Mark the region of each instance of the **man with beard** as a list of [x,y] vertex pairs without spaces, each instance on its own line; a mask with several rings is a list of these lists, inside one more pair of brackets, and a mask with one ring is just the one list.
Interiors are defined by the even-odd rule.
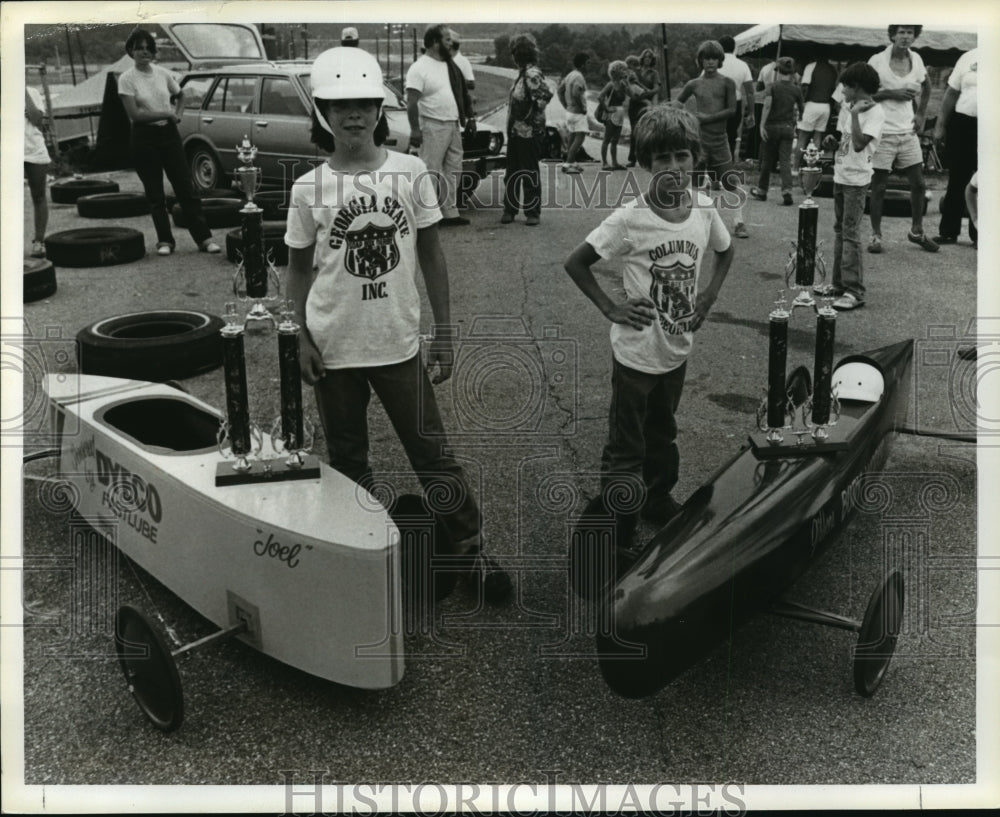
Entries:
[[469,219],[459,216],[455,201],[463,160],[462,129],[468,121],[474,127],[470,98],[461,72],[451,59],[451,31],[443,24],[428,26],[424,36],[425,53],[413,63],[406,75],[407,109],[411,132],[409,143],[436,178],[438,203],[443,215],[440,226],[457,226],[470,224]]

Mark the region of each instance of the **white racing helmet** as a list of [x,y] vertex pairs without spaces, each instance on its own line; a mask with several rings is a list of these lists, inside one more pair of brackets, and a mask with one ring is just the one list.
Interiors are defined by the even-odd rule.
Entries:
[[842,364],[833,372],[832,381],[832,387],[839,400],[854,400],[874,403],[878,401],[884,392],[884,378],[878,368],[872,364],[861,361],[853,361]]
[[[358,47],[335,47],[322,52],[313,62],[310,79],[313,100],[378,99],[381,103],[385,98],[382,70],[376,58]],[[316,111],[320,123],[326,130],[330,129],[325,117]]]

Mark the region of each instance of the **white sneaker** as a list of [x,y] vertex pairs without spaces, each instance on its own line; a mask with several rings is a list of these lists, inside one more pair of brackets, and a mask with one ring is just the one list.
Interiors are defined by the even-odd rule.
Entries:
[[156,250],[158,255],[163,256],[168,256],[172,254],[173,250],[172,246],[170,244],[163,242],[157,244]]
[[40,240],[33,240],[29,257],[38,258],[45,258],[46,256],[44,243]]

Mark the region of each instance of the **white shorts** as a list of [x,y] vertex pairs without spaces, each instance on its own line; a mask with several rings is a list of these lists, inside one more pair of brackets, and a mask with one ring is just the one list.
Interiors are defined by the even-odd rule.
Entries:
[[585,133],[589,132],[588,120],[586,114],[568,112],[566,121],[568,129],[570,133]]
[[872,167],[876,170],[906,169],[914,165],[923,165],[923,155],[919,139],[915,133],[903,133],[901,134],[888,134],[881,137],[872,158]]
[[830,117],[830,103],[806,102],[804,108],[802,117],[796,126],[798,130],[808,132],[825,131]]

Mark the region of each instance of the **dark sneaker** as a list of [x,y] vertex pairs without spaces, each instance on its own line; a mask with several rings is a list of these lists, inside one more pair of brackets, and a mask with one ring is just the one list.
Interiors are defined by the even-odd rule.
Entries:
[[468,225],[471,223],[469,219],[459,216],[444,218],[438,223],[442,226],[463,226]]
[[461,558],[462,564],[466,566],[467,571],[466,576],[471,582],[480,584],[483,590],[483,598],[490,603],[499,603],[503,601],[510,595],[513,585],[510,575],[500,564],[476,544]]
[[813,287],[813,293],[818,296],[823,297],[838,297],[843,294],[843,290],[838,288],[831,284],[825,284]]
[[739,238],[748,238],[749,236],[746,226],[743,222],[737,222],[734,227],[734,235]]
[[525,222],[527,226],[537,226],[540,222],[540,217],[537,215],[528,215]]
[[782,202],[784,206],[789,206],[793,205],[793,198],[791,193],[782,193]]
[[917,244],[926,251],[931,252],[937,252],[939,248],[938,244],[928,237],[923,232],[919,233],[914,233],[912,230],[907,233],[907,239],[911,242]]
[[883,252],[881,236],[877,234],[872,234],[868,248],[868,252],[874,254],[879,254]]
[[640,514],[643,519],[660,525],[664,525],[680,511],[682,506],[674,500],[672,496],[668,494],[666,497],[656,498],[651,497],[647,499],[642,508]]
[[750,191],[750,195],[755,199],[761,201],[767,201],[767,191],[763,191],[757,187],[752,187]]
[[958,239],[956,236],[935,235],[932,240],[935,244],[940,245],[948,245],[957,243]]
[[500,220],[500,224],[511,224],[514,220],[514,214],[508,212],[504,212]]

